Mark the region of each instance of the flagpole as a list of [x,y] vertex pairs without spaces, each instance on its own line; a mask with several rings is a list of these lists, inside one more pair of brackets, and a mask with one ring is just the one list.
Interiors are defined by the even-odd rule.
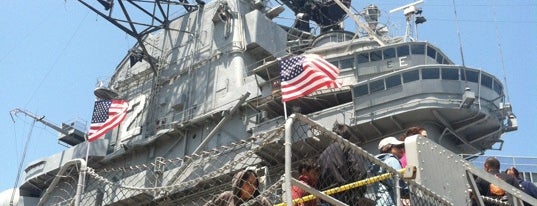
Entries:
[[[75,201],[74,205],[79,206],[81,198],[82,192],[84,191],[85,179],[88,168],[89,153],[91,145],[91,142],[104,135],[109,131],[119,126],[119,124],[125,119],[129,106],[127,101],[121,100],[108,100],[96,101],[94,106],[93,115],[90,127],[90,131],[92,134],[92,141],[90,141],[87,132],[84,136],[87,144],[85,161],[84,165],[80,170],[78,183],[75,196]],[[94,126],[99,129],[92,130]],[[112,109],[114,112],[110,113]]]
[[286,121],[288,116],[287,115],[286,102],[283,102],[284,110],[284,115]]
[[86,163],[88,163],[88,158],[91,144],[92,143],[88,141],[87,133],[86,135],[85,133],[85,137],[87,144],[86,154],[85,159]]
[[[85,163],[81,164],[81,168],[81,170],[79,174],[79,177],[76,192],[75,196],[75,200],[74,204],[75,206],[79,206],[81,201],[81,196],[84,190],[85,181],[86,179],[86,174],[88,165],[89,149],[90,151],[91,142],[88,141],[88,139],[87,132],[84,136],[86,140],[87,144],[86,154],[85,159]],[[82,166],[82,165],[86,165],[84,166]]]

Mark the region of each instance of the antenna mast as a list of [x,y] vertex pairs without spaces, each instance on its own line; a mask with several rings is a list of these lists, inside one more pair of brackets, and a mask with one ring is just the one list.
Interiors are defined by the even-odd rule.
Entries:
[[19,109],[20,108],[16,108],[12,110],[11,109],[10,114],[12,117],[18,113],[22,113],[38,122],[40,122],[45,125],[61,133],[59,140],[63,142],[72,146],[73,146],[80,143],[85,141],[85,132],[83,132],[73,127],[73,125],[66,124],[62,124],[62,128],[46,120],[44,116],[39,117],[25,110]]
[[[417,25],[426,22],[426,18],[421,15],[422,11],[422,9],[416,6],[419,4],[423,3],[425,1],[421,0],[390,10],[389,13],[393,13],[402,10],[406,18],[406,22],[405,41],[413,41],[417,39],[418,35],[417,29]],[[414,30],[416,34],[416,39],[412,38],[412,32],[413,34],[412,28],[413,22],[414,24]],[[414,22],[411,21],[414,20]]]
[[[462,43],[461,38],[459,26],[459,22],[457,13],[456,9],[455,0],[453,0],[453,5],[454,13],[456,20],[456,25],[458,38],[459,44],[460,55],[461,55],[462,66],[465,67],[465,63],[464,59]],[[465,79],[466,81],[466,76]]]

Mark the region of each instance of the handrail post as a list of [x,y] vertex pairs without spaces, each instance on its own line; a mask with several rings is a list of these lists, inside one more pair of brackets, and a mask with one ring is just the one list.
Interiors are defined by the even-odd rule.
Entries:
[[291,176],[292,146],[292,141],[291,137],[292,133],[292,127],[294,122],[295,116],[295,114],[291,114],[287,120],[286,119],[285,128],[285,140],[284,144],[285,150],[285,161],[284,182],[285,193],[284,196],[283,196],[287,206],[292,206],[291,183]]
[[60,167],[60,168],[55,177],[49,185],[49,186],[44,192],[37,205],[40,206],[45,204],[45,203],[48,199],[50,195],[50,193],[58,184],[63,175],[69,167],[73,166],[74,165],[80,164],[80,168],[81,168],[78,181],[76,193],[74,198],[75,200],[74,204],[75,206],[79,206],[82,193],[84,189],[85,181],[85,175],[87,171],[87,164],[85,160],[84,159],[76,158],[78,159],[74,159],[70,160]]
[[[81,199],[81,195],[84,189],[86,172],[87,170],[87,162],[83,160],[80,160],[81,168],[78,180],[77,188],[76,190],[74,206],[79,206],[80,204]],[[89,147],[89,144],[88,145]]]

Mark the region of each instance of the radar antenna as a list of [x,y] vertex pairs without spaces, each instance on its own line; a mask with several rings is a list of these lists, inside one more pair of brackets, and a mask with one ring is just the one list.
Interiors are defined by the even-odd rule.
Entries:
[[510,131],[514,131],[518,129],[518,121],[516,116],[513,112],[510,102],[510,98],[509,93],[507,82],[507,75],[505,68],[503,52],[502,45],[500,40],[500,36],[496,14],[496,9],[495,5],[492,5],[492,8],[495,26],[496,35],[496,39],[499,52],[499,57],[501,64],[501,65],[504,81],[505,94],[507,101],[503,106],[503,110],[506,111],[507,117],[507,124],[505,129],[504,130],[508,132]]
[[[425,1],[421,0],[390,10],[389,13],[393,13],[402,10],[406,18],[406,22],[405,41],[413,41],[417,39],[418,38],[417,25],[426,22],[426,18],[421,15],[422,13],[422,9],[416,6],[419,4],[423,3]],[[412,36],[413,30],[414,30],[416,34],[416,39],[412,38]],[[412,29],[412,25],[414,25],[414,29]]]

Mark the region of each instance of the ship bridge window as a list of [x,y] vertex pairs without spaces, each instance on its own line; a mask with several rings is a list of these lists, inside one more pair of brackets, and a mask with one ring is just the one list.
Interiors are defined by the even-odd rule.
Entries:
[[425,45],[423,44],[416,44],[418,45],[413,45],[411,46],[411,50],[412,54],[425,54]]
[[344,38],[343,36],[338,34],[339,35],[336,35],[334,39],[336,39],[333,41],[338,42],[342,42]]
[[386,59],[395,58],[396,56],[395,48],[390,48],[383,50],[383,55],[385,60]]
[[[353,60],[355,59],[351,58],[347,58],[349,59],[343,59],[339,61],[340,65],[339,64],[340,69],[352,69],[354,67]],[[336,63],[335,65],[337,65]]]
[[467,70],[465,71],[466,75],[465,75],[467,79],[465,80],[477,83],[478,82],[478,78],[479,78],[478,72],[474,71]]
[[432,57],[430,58],[436,59],[436,50],[431,47],[427,46],[427,56]]
[[360,85],[354,88],[354,94],[356,97],[363,96],[369,94],[369,89],[368,84],[363,84],[365,85]]
[[358,64],[362,63],[366,63],[369,62],[369,57],[368,53],[361,53],[363,54],[358,54],[357,57]]
[[407,45],[403,45],[398,47],[397,48],[397,56],[402,57],[400,56],[405,56],[409,55],[409,46]]
[[442,68],[442,79],[447,80],[459,80],[459,78],[458,69],[448,68]]
[[379,51],[372,51],[370,54],[370,60],[373,61],[378,61],[382,60],[382,53],[379,49]]
[[370,83],[370,92],[373,93],[379,91],[381,91],[385,89],[384,80],[385,79],[381,79],[381,80],[374,81]]
[[537,173],[535,172],[524,172],[527,174],[523,174],[523,178],[524,176],[526,181],[530,181],[530,179],[533,183],[537,178]]
[[427,68],[422,70],[422,79],[439,79],[440,75],[439,70],[439,68]]
[[442,64],[444,60],[444,58],[439,52],[436,57],[436,61],[440,64]]
[[481,76],[481,85],[483,85],[484,86],[492,89],[492,78],[489,76],[482,73]]
[[502,95],[503,88],[501,83],[499,81],[495,80],[494,81],[494,87],[493,89],[500,95]]
[[329,63],[341,69],[338,63],[338,61],[329,61]]
[[386,88],[388,89],[393,87],[398,86],[402,84],[401,81],[401,76],[399,75],[394,75],[396,76],[391,76],[387,78],[386,79]]
[[413,70],[415,71],[410,71],[403,73],[403,83],[406,83],[414,81],[419,80],[419,70]]

